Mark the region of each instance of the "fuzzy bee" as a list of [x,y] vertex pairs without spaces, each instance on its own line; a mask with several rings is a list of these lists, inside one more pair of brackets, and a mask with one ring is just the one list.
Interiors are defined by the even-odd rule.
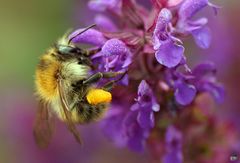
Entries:
[[[122,78],[124,74],[120,72],[106,72],[104,73],[100,72],[90,75],[90,70],[93,70],[94,65],[93,65],[90,57],[96,53],[96,50],[89,51],[82,49],[71,43],[71,40],[95,25],[93,25],[86,28],[70,39],[66,35],[61,39],[51,48],[47,52],[41,56],[39,64],[37,65],[35,77],[36,93],[39,102],[39,106],[34,126],[34,134],[35,140],[39,147],[47,147],[51,139],[54,128],[54,117],[58,117],[61,121],[65,122],[69,130],[74,136],[78,143],[82,143],[79,132],[76,128],[76,124],[82,124],[95,121],[101,118],[108,108],[107,105],[111,102],[112,96],[110,90],[116,82]],[[99,88],[96,87],[96,83],[103,78],[109,78],[109,81]],[[116,80],[110,79],[114,77],[116,79],[120,74],[120,78]]]

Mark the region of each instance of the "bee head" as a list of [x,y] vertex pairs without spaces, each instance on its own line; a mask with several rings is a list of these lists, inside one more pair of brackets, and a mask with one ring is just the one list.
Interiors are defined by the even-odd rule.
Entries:
[[77,59],[79,64],[91,65],[91,61],[89,57],[87,55],[87,51],[83,50],[85,49],[80,49],[80,48],[68,45],[56,45],[57,52],[58,50],[57,56],[60,60],[65,61],[70,60],[74,58],[75,59]]
[[94,24],[92,25],[91,25],[82,30],[78,33],[73,36],[72,37],[68,36],[68,32],[59,40],[58,41],[56,45],[55,43],[55,48],[57,51],[57,58],[60,60],[65,61],[69,59],[75,58],[78,59],[79,63],[79,64],[83,64],[90,65],[91,63],[88,53],[89,52],[83,49],[79,48],[72,43],[71,43],[73,39],[85,32],[89,29],[97,25]]
[[79,49],[81,48],[71,46],[69,45],[56,45],[56,49],[57,49],[60,55],[64,55],[69,56],[78,54],[79,55],[83,54],[83,50]]

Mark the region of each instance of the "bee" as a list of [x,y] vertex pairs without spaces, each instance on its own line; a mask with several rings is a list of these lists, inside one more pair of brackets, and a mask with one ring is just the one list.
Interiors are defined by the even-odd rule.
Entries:
[[[40,61],[36,68],[35,79],[36,93],[39,103],[33,131],[37,145],[42,148],[47,147],[54,132],[55,116],[66,124],[69,130],[74,136],[78,143],[83,144],[76,126],[76,124],[83,124],[98,120],[102,118],[108,107],[108,105],[111,101],[112,97],[110,91],[115,83],[123,78],[124,74],[121,72],[97,72],[93,74],[89,72],[95,68],[91,60],[91,56],[97,53],[101,49],[93,50],[86,50],[78,47],[70,42],[76,37],[96,25],[91,25],[80,32],[71,38],[70,39],[65,35],[51,48],[47,52],[41,56]],[[96,87],[96,83],[103,78],[108,78],[109,81],[99,88]],[[112,80],[121,75],[120,79]]]

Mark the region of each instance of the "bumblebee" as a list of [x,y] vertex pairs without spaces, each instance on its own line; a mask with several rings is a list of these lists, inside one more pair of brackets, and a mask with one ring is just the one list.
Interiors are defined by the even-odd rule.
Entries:
[[[98,120],[103,116],[107,109],[107,105],[111,102],[112,96],[110,92],[114,84],[122,78],[124,74],[120,72],[97,72],[91,75],[90,76],[90,71],[94,69],[91,59],[92,55],[96,54],[100,49],[89,51],[78,47],[71,42],[73,38],[81,34],[94,26],[93,25],[86,28],[70,39],[66,35],[62,38],[51,48],[47,52],[41,56],[39,64],[37,66],[35,76],[36,93],[39,103],[37,114],[34,126],[34,134],[35,140],[39,147],[47,147],[53,134],[55,117],[66,123],[69,130],[74,136],[79,144],[83,144],[79,133],[76,128],[76,124],[83,124]],[[109,78],[108,82],[99,88],[96,87],[96,83],[103,78]],[[116,80],[112,80],[120,75],[121,74],[120,78]]]

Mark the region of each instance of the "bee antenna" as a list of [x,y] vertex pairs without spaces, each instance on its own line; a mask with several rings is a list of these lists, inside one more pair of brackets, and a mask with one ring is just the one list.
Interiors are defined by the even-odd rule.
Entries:
[[84,29],[78,33],[74,36],[69,39],[68,44],[70,44],[72,40],[83,33],[92,28],[96,26],[96,24],[93,24],[89,26]]

